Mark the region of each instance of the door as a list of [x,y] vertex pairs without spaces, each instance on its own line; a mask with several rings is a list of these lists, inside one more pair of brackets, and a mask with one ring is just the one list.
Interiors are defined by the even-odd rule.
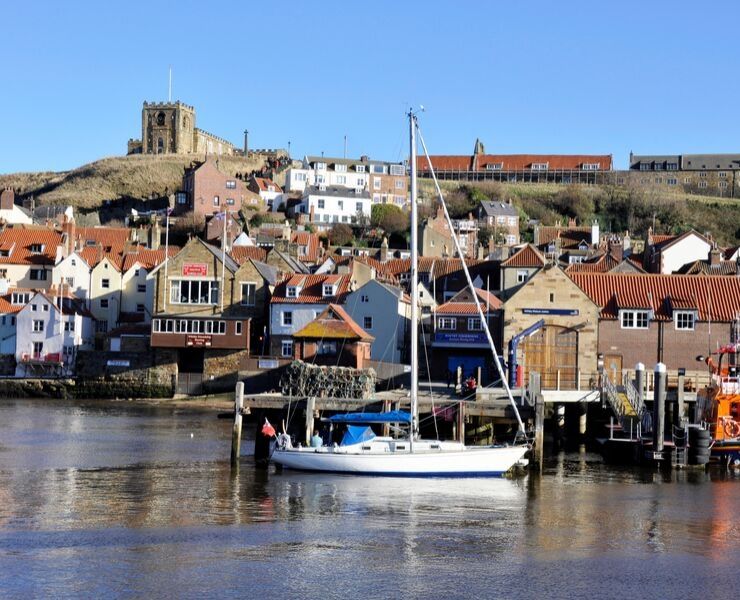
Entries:
[[571,329],[555,326],[546,326],[527,338],[522,345],[522,363],[524,374],[524,382],[528,381],[530,372],[538,372],[541,376],[541,385],[543,389],[576,389],[578,373],[578,332]]
[[622,355],[612,355],[608,354],[604,356],[604,370],[606,374],[613,383],[617,385],[621,384],[622,380]]

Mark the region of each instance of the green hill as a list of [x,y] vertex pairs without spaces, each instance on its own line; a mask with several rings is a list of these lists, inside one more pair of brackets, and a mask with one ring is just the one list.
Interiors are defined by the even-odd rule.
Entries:
[[[197,159],[203,160],[201,155],[136,155],[106,158],[84,165],[72,171],[23,173],[0,175],[0,188],[12,187],[21,199],[33,196],[37,205],[61,204],[72,205],[81,209],[93,210],[101,206],[104,200],[115,200],[121,198],[143,199],[163,196],[180,188],[184,169]],[[248,173],[263,166],[265,162],[260,159],[225,156],[219,158],[219,168],[227,174]]]

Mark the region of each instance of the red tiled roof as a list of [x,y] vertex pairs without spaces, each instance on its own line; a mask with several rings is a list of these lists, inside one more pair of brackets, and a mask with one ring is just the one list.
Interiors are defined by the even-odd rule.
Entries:
[[[9,256],[0,256],[0,264],[44,265],[55,264],[57,248],[62,242],[62,235],[53,229],[45,227],[25,226],[12,226],[4,229],[0,234],[0,248],[9,251]],[[30,247],[37,244],[43,245],[43,250],[39,253],[32,253]]]
[[561,248],[564,249],[578,247],[579,244],[584,241],[590,245],[592,231],[591,227],[570,227],[566,228],[561,226],[540,226],[538,229],[537,242],[539,247],[547,245],[559,237],[561,241]]
[[131,231],[129,228],[112,227],[80,227],[76,228],[76,238],[82,241],[83,245],[87,245],[89,242],[93,242],[102,244],[104,248],[113,250],[117,248],[122,248],[126,242],[130,239]]
[[267,251],[263,248],[255,246],[233,246],[230,253],[233,259],[240,265],[250,259],[257,260],[261,262],[265,262],[267,255]]
[[[434,279],[440,278],[462,270],[462,260],[459,258],[438,258],[433,260],[432,275]],[[479,259],[466,259],[465,262],[469,268],[486,262],[485,260]],[[423,272],[420,259],[420,266],[419,271]]]
[[291,233],[291,242],[298,244],[300,246],[306,246],[306,254],[297,256],[299,259],[311,262],[317,261],[319,257],[320,244],[319,237],[315,233],[304,231],[296,231]]
[[281,187],[275,183],[270,179],[266,178],[254,177],[256,183],[261,191],[270,191],[268,186],[273,186],[275,192],[282,192]]
[[546,262],[544,258],[537,248],[531,244],[527,244],[506,260],[501,263],[501,267],[543,267]]
[[316,319],[297,332],[293,334],[293,338],[322,338],[345,339],[365,341],[373,341],[374,337],[365,332],[346,312],[343,308],[335,304],[330,304]]
[[[350,280],[350,275],[306,275],[299,274],[290,276],[278,283],[271,299],[271,303],[311,304],[315,303],[326,304],[342,302],[348,291]],[[323,287],[324,283],[336,285],[337,290],[334,296],[323,297]],[[293,286],[302,287],[296,299],[287,297],[287,288]]]
[[569,277],[601,308],[601,318],[617,319],[619,308],[644,308],[653,310],[657,320],[668,320],[672,319],[671,306],[690,306],[698,309],[700,320],[709,320],[727,322],[733,321],[740,310],[740,277],[713,276],[666,275],[615,273],[598,274],[582,273],[568,273]]
[[[150,270],[162,263],[165,259],[165,248],[162,247],[157,250],[153,250],[143,247],[138,247],[129,251],[123,256],[122,265],[122,271],[127,271],[137,263],[144,269]],[[174,257],[180,251],[180,247],[170,245],[168,248],[169,257]]]
[[[462,315],[477,315],[478,311],[476,306],[472,299],[468,300],[462,300],[460,296],[467,296],[468,289],[465,289],[447,302],[441,305],[436,311],[437,314]],[[481,304],[481,308],[485,311],[492,311],[500,309],[503,305],[502,301],[497,297],[489,292],[481,289],[476,289],[476,293],[479,298]]]
[[[598,162],[600,170],[610,170],[612,166],[612,155],[583,155],[509,154],[495,155],[488,154],[477,156],[477,171],[487,171],[486,165],[490,164],[501,165],[500,171],[518,171],[531,170],[533,163],[548,163],[548,171],[563,170],[581,170],[584,163],[593,164]],[[437,155],[429,157],[435,170],[472,170],[473,162],[473,156],[457,155]],[[423,171],[429,170],[428,162],[425,156],[418,156],[417,160],[418,170]]]
[[102,247],[100,246],[89,246],[82,249],[77,252],[90,267],[93,268],[99,264],[106,257],[116,269],[121,270],[122,266],[122,257],[120,253],[122,246],[118,250],[109,252],[101,251]]
[[605,273],[610,271],[616,267],[619,263],[614,257],[609,254],[603,254],[594,260],[589,261],[585,261],[582,263],[574,263],[567,266],[565,270],[566,273]]

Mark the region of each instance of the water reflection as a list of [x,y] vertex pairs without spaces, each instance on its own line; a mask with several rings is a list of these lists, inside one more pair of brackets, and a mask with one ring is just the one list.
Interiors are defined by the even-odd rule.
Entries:
[[[536,591],[547,592],[556,580],[576,598],[581,588],[592,597],[599,586],[613,585],[617,574],[643,579],[665,556],[667,572],[686,587],[685,571],[712,575],[713,585],[733,575],[724,568],[740,554],[740,539],[736,523],[740,476],[712,471],[661,472],[610,467],[584,449],[549,460],[542,477],[469,480],[374,478],[320,475],[256,470],[247,454],[236,471],[228,465],[230,424],[207,413],[162,409],[17,401],[0,403],[0,588],[11,595],[83,595],[188,596],[218,589],[222,595],[238,594],[246,577],[254,589],[306,595],[306,585],[319,586],[324,596],[345,597],[337,585],[327,590],[326,582],[352,581],[353,588],[396,597],[402,591],[411,597],[483,595],[492,577],[506,577],[509,597],[529,597]],[[663,598],[663,588],[652,591]]]

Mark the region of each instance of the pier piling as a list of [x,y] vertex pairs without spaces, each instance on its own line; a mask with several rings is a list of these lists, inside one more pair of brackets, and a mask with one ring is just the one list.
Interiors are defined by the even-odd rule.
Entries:
[[655,367],[654,376],[653,426],[653,451],[657,453],[664,451],[665,427],[665,411],[666,389],[666,365],[662,363],[657,363]]
[[231,457],[231,463],[232,467],[237,465],[239,461],[242,429],[242,413],[244,402],[244,382],[236,382],[235,398],[234,421],[232,432]]

